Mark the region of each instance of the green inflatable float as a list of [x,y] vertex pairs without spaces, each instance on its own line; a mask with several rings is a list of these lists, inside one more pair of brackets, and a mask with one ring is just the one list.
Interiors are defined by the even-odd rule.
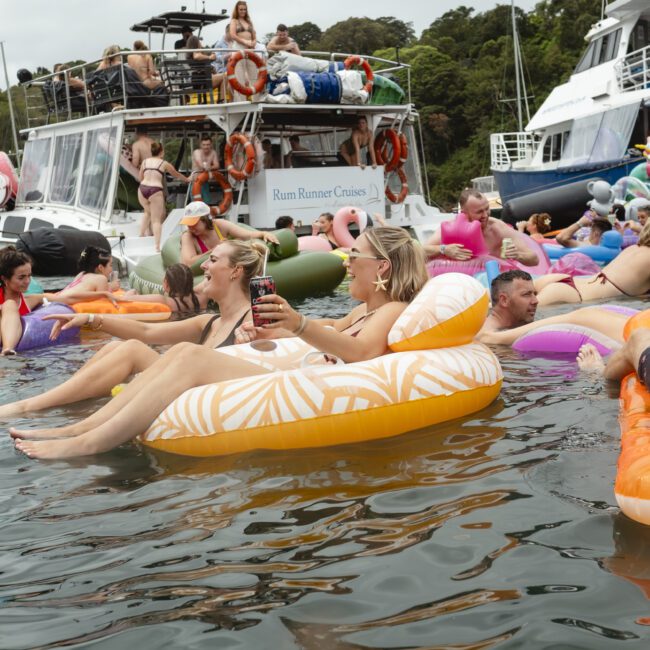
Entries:
[[[281,243],[278,245],[268,244],[269,252],[267,271],[275,280],[278,294],[288,299],[300,299],[332,292],[344,279],[346,271],[341,257],[330,252],[298,252],[298,240],[294,232],[287,228],[273,232]],[[129,277],[130,286],[140,294],[155,293],[162,293],[162,281],[166,267],[179,262],[180,252],[180,236],[173,236],[166,241],[160,254],[148,257],[139,263]],[[207,253],[191,266],[195,279],[195,285],[202,281],[203,275],[200,266],[208,256]]]

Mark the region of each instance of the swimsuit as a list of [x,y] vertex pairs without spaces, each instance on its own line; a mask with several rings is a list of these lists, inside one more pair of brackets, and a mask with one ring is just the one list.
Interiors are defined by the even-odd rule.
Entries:
[[85,275],[85,272],[81,272],[67,285],[66,285],[62,291],[65,291],[74,287],[81,283],[82,280]]
[[616,289],[622,294],[629,297],[638,297],[633,294],[628,293],[622,289],[610,279],[606,276],[604,272],[599,272],[596,276],[591,282],[595,282],[600,279],[600,283],[604,285],[607,281]]
[[[160,191],[161,193],[164,189],[160,186],[152,186],[140,183],[139,188],[144,198],[148,200],[151,196]],[[163,160],[157,168],[149,167],[143,167],[143,171],[156,171],[160,173],[164,180],[165,174],[161,169],[161,168],[165,161]]]
[[[250,310],[246,311],[235,325],[224,341],[215,346],[216,348],[229,346],[235,344],[235,331],[243,322]],[[207,339],[210,333],[211,327],[215,320],[219,318],[221,315],[216,315],[211,318],[202,331],[199,341],[199,345],[202,345]]]
[[638,365],[637,374],[639,379],[646,387],[650,386],[650,347],[647,347],[640,356]]
[[209,249],[205,243],[200,238],[196,237],[195,238],[195,239],[198,245],[200,254],[201,253],[205,253],[209,251]]
[[[376,309],[369,312],[367,312],[361,316],[343,330],[342,329],[341,334],[350,329],[355,325],[365,320],[375,313],[377,311]],[[355,337],[361,332],[363,328],[361,328],[350,334],[350,336]]]
[[568,276],[566,277],[561,279],[557,281],[558,283],[565,284],[569,286],[575,290],[578,294],[579,298],[579,302],[582,302],[583,300],[582,296],[576,285],[572,276]]
[[[19,315],[23,316],[29,314],[31,311],[25,300],[24,296],[21,292],[20,296],[19,309]],[[0,305],[4,304],[5,300],[4,291],[4,287],[0,287]]]

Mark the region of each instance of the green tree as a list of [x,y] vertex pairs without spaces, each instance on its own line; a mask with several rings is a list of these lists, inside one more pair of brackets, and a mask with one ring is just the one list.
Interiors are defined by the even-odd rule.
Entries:
[[301,50],[311,49],[311,44],[319,41],[322,36],[322,31],[315,23],[307,21],[298,25],[289,26],[289,34],[298,44]]
[[391,35],[387,26],[374,20],[365,17],[363,18],[351,18],[337,23],[325,31],[314,46],[320,50],[335,52],[347,52],[355,54],[367,54],[384,47],[389,41]]

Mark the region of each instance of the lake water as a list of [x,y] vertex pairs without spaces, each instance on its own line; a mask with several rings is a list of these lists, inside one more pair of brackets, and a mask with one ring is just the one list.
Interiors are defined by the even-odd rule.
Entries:
[[[0,437],[0,643],[3,650],[31,648],[306,648],[310,649],[411,648],[648,648],[650,631],[650,531],[619,514],[613,492],[619,438],[617,390],[579,374],[573,359],[526,359],[513,352],[499,350],[506,378],[500,398],[486,410],[465,419],[381,441],[291,453],[262,451],[229,457],[199,460],[162,454],[131,445],[103,455],[66,461],[36,462],[16,453],[8,436]],[[108,339],[86,333],[79,345],[46,349],[24,358],[0,359],[0,403],[38,392],[64,379]],[[18,424],[58,425],[93,411],[97,401],[39,414]],[[311,315],[336,315],[348,311],[349,299],[340,292],[334,297],[310,300],[301,307]]]

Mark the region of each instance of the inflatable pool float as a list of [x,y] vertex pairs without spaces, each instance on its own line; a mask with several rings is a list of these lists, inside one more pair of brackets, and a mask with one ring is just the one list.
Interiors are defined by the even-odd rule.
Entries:
[[[366,228],[368,222],[367,213],[361,209],[350,206],[346,206],[338,210],[334,216],[333,223],[333,232],[334,238],[341,248],[350,248],[354,245],[355,239],[349,231],[349,224],[357,224],[360,233]],[[331,252],[332,250],[330,245],[326,238],[317,235],[298,237],[298,247],[300,251],[312,251]]]
[[486,262],[493,261],[498,263],[500,272],[515,269],[519,269],[534,275],[542,275],[548,273],[550,262],[547,254],[542,246],[528,235],[517,233],[518,238],[524,237],[527,246],[537,254],[539,261],[536,266],[526,266],[513,260],[499,258],[488,254],[488,250],[481,229],[481,225],[479,221],[470,222],[464,213],[459,213],[455,220],[441,223],[441,243],[446,245],[453,244],[459,244],[471,251],[473,256],[470,260],[460,261],[446,258],[441,256],[429,261],[426,267],[431,278],[443,274],[453,272],[475,276],[486,271]]
[[0,151],[0,208],[5,207],[10,200],[15,200],[18,188],[18,177],[10,159],[5,152]]
[[[117,307],[108,299],[102,298],[96,300],[84,302],[79,302],[72,305],[72,309],[77,313],[92,314],[123,315],[131,316],[140,320],[165,320],[169,318],[171,314],[171,310],[169,306],[159,303],[131,301],[126,302],[118,302]],[[114,292],[116,296],[124,296],[123,290]]]
[[[488,298],[486,290],[473,278],[458,273],[429,281],[396,322],[388,336],[389,347],[394,352],[368,361],[338,365],[324,364],[302,367],[302,359],[310,352],[323,356],[300,340],[288,339],[233,346],[219,351],[258,363],[275,372],[190,389],[168,406],[140,438],[146,446],[169,452],[193,456],[215,456],[261,449],[299,449],[351,443],[389,437],[471,414],[487,406],[499,395],[503,376],[498,360],[486,346],[472,341],[487,316]],[[274,350],[264,351],[270,342]]]
[[[273,231],[280,241],[279,245],[269,244],[269,260],[266,273],[274,277],[278,294],[288,299],[299,299],[332,292],[344,279],[346,270],[340,257],[331,253],[315,252],[298,252],[298,239],[293,231],[286,229]],[[180,261],[180,236],[169,237],[163,246],[160,254],[148,257],[139,263],[129,277],[130,286],[140,293],[162,293],[162,281],[167,267]],[[196,284],[203,280],[201,265],[210,253],[206,253],[191,266]]]
[[623,244],[623,236],[617,231],[612,230],[603,233],[601,240],[601,245],[592,245],[569,248],[557,245],[544,244],[543,247],[551,260],[556,260],[568,254],[579,252],[602,264],[610,263],[621,251]]
[[43,316],[55,314],[64,314],[73,313],[72,309],[67,305],[59,303],[49,303],[21,317],[22,331],[22,335],[18,344],[16,347],[16,351],[20,352],[31,349],[63,343],[68,343],[77,339],[79,334],[79,328],[73,328],[66,330],[62,330],[58,338],[54,342],[49,339],[54,322],[50,320],[44,321]]

